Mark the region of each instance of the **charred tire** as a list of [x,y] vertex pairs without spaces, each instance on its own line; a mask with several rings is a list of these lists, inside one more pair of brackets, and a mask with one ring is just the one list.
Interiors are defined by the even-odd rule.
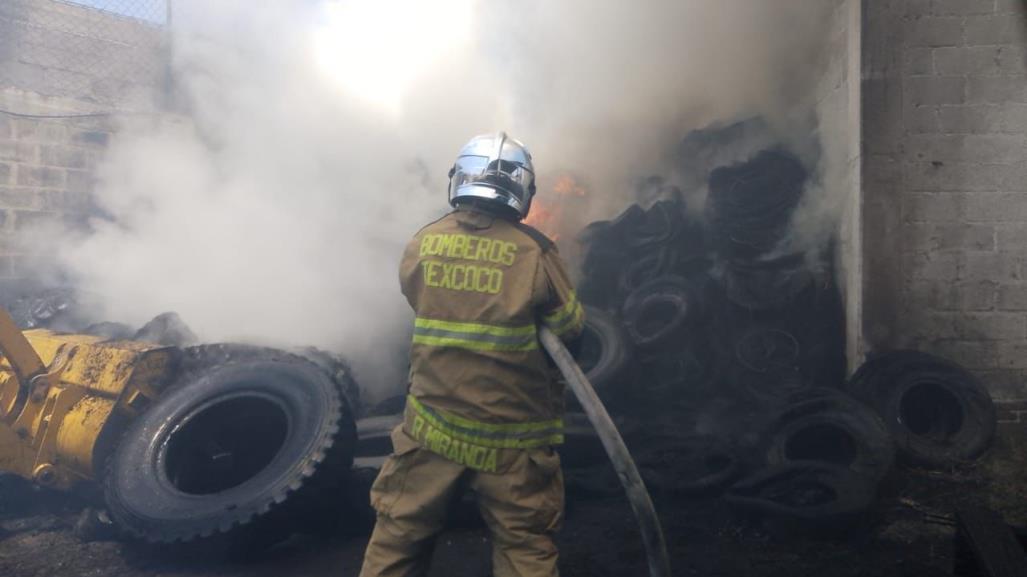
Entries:
[[735,484],[727,491],[725,498],[729,503],[739,509],[792,520],[826,525],[838,523],[853,519],[868,509],[875,499],[876,485],[872,480],[857,474],[846,468],[822,463],[800,461],[767,468]]
[[665,345],[670,345],[684,335],[691,319],[691,290],[686,280],[681,277],[669,275],[651,280],[639,287],[629,295],[625,302],[622,314],[625,330],[633,344],[641,350],[653,350]]
[[[618,392],[624,389],[623,382],[631,365],[633,356],[631,347],[624,332],[613,315],[591,306],[584,306],[586,318],[582,339],[581,350],[576,360],[601,399],[606,403],[615,402]],[[567,398],[571,405],[577,407],[577,402],[568,389]]]
[[994,405],[990,396],[979,381],[961,367],[939,357],[916,351],[895,351],[873,359],[857,372],[849,384],[849,390],[872,406],[880,413],[894,440],[900,457],[905,461],[922,466],[943,468],[973,460],[981,455],[990,445],[994,437],[997,423]]
[[105,498],[113,519],[133,536],[155,543],[187,542],[249,526],[272,513],[278,525],[285,518],[281,513],[302,488],[324,486],[327,480],[314,478],[316,473],[335,474],[348,469],[352,460],[353,423],[349,408],[335,383],[313,364],[290,356],[277,360],[255,360],[221,365],[166,393],[150,409],[133,422],[111,461],[105,481]]
[[768,441],[766,456],[769,465],[774,466],[799,461],[813,461],[847,468],[856,473],[878,481],[889,472],[894,462],[895,448],[888,430],[880,419],[872,410],[853,400],[846,402],[836,398],[824,397],[797,403],[787,408],[778,419]]
[[663,247],[637,258],[625,266],[618,282],[618,294],[624,299],[641,286],[665,274],[672,268],[676,258],[674,251],[669,248]]
[[710,437],[677,438],[667,437],[649,439],[645,444],[646,448],[638,453],[636,460],[640,473],[648,486],[665,493],[685,495],[716,494],[738,477],[740,470],[740,462],[734,450]]

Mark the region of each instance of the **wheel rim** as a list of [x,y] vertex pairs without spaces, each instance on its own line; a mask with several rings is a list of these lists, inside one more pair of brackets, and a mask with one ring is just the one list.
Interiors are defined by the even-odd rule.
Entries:
[[256,476],[272,462],[284,445],[290,430],[289,418],[280,401],[268,395],[253,393],[246,393],[212,399],[193,410],[181,423],[168,433],[163,441],[158,461],[158,472],[175,491],[191,495],[211,495],[235,488]]

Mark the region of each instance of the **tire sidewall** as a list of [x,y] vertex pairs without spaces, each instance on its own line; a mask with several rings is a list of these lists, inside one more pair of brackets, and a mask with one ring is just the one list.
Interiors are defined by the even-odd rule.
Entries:
[[[215,528],[224,531],[268,509],[298,487],[303,478],[313,472],[314,463],[311,459],[329,443],[338,426],[340,400],[332,382],[315,368],[301,364],[269,360],[227,365],[216,369],[187,385],[172,391],[160,399],[130,426],[112,461],[106,484],[107,501],[113,515],[132,531],[150,539],[158,533],[158,540],[184,540],[210,533]],[[274,402],[284,413],[288,421],[286,437],[277,453],[261,471],[240,485],[213,494],[193,495],[176,490],[162,469],[168,439],[186,423],[182,420],[202,407],[240,396],[258,396]]]

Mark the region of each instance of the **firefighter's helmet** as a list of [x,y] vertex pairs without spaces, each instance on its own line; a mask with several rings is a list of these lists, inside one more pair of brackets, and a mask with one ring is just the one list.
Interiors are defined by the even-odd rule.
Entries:
[[474,137],[462,148],[456,161],[450,172],[449,201],[454,206],[466,202],[477,203],[501,212],[507,212],[521,219],[527,215],[535,192],[534,170],[530,153],[522,143],[501,132],[495,134],[481,135]]

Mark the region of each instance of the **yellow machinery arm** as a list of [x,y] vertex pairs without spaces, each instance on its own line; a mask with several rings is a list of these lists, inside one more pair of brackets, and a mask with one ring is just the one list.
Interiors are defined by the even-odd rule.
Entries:
[[180,352],[177,348],[130,341],[104,342],[103,338],[89,335],[59,334],[44,330],[21,331],[7,312],[0,307],[0,472],[13,473],[48,487],[67,489],[77,482],[95,478],[95,469],[116,438],[120,427],[152,402],[171,378]]

